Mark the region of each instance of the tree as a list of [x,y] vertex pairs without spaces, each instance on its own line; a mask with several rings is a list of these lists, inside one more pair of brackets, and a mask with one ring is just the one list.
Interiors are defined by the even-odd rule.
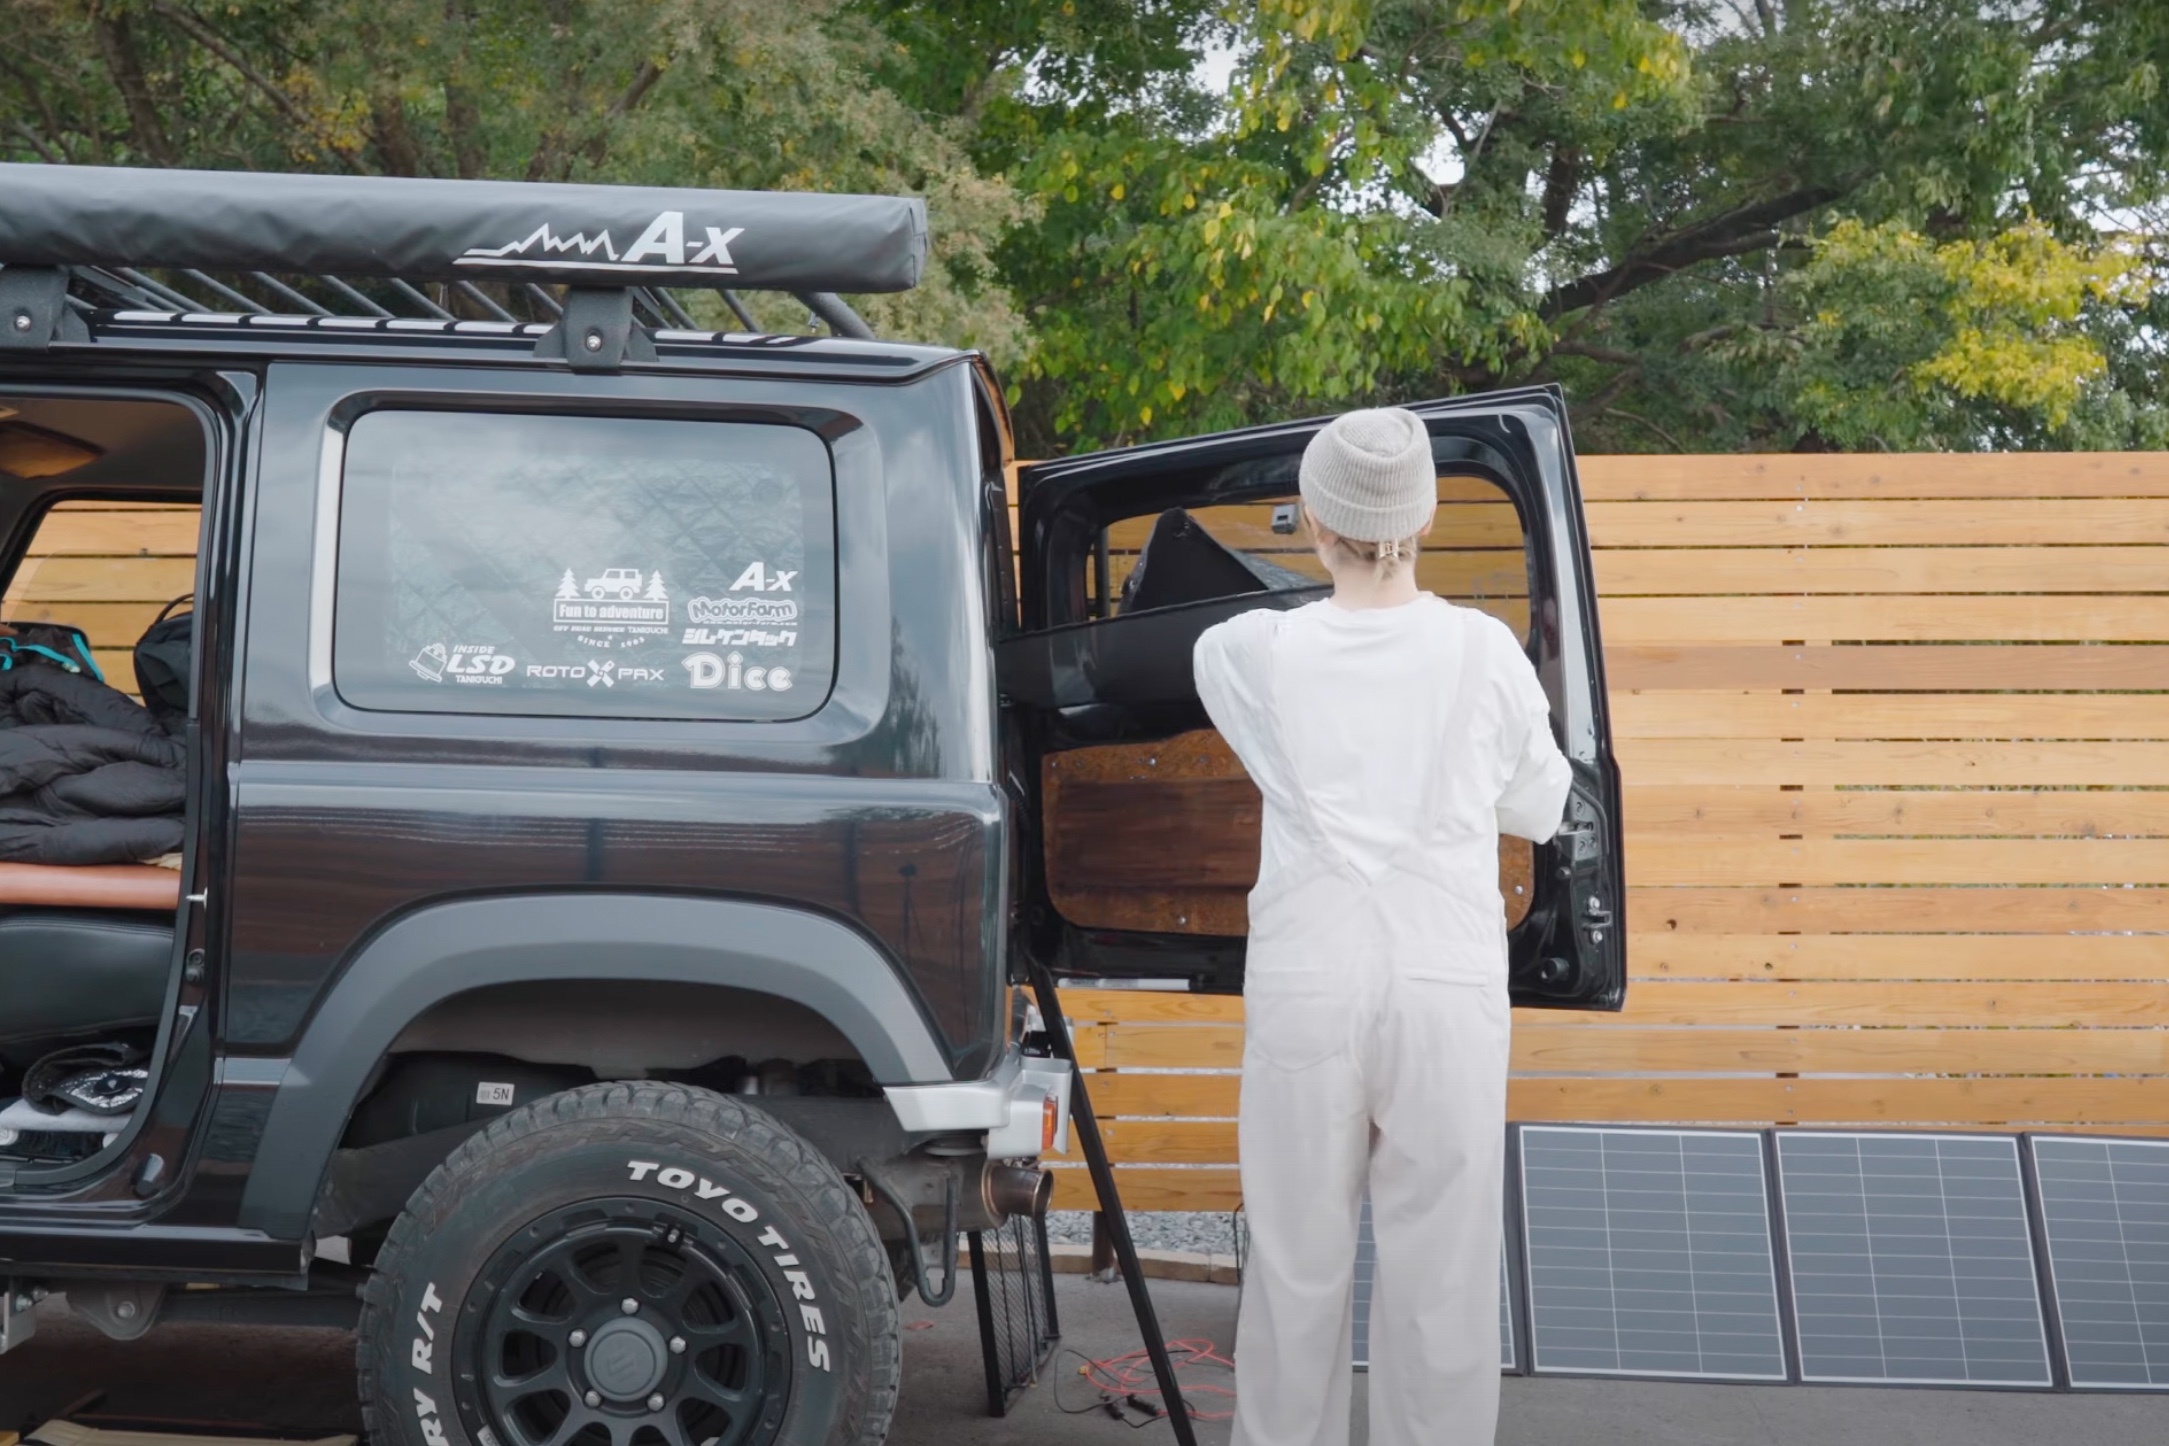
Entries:
[[[1010,87],[1011,101],[951,109],[975,127],[974,155],[1011,158],[1044,219],[1011,232],[1002,263],[1036,333],[1020,413],[1042,444],[1144,437],[1352,403],[1554,378],[1569,388],[1584,446],[1722,448],[1834,444],[1815,421],[1791,409],[1807,383],[1786,377],[1785,354],[1845,270],[1847,303],[1866,312],[1919,305],[1902,272],[1816,243],[1842,221],[2002,251],[2023,263],[2096,265],[2107,215],[2152,234],[2169,124],[2158,81],[2169,61],[2169,9],[2090,0],[1338,0],[1267,0],[1214,15],[1169,4],[1135,8],[1190,25],[1176,51],[1220,43],[1238,60],[1229,97],[1181,96],[1181,61],[1106,66],[1059,30],[926,0],[877,7],[895,35],[937,39],[942,85],[897,81],[923,110]],[[1853,374],[1845,385],[1902,394],[1903,424],[1845,434],[1862,447],[1933,436],[1944,445],[2140,444],[2162,434],[2160,257],[2146,236],[2120,249],[2141,275],[2048,322],[2004,290],[1978,293],[1989,329],[2045,326],[2095,357],[2069,406],[1962,391],[1951,373]]]
[[[2161,339],[2169,332],[2161,237],[2169,156],[2169,7],[2118,0],[1247,0],[652,0],[16,0],[0,11],[0,154],[15,159],[912,192],[930,198],[936,260],[920,292],[860,301],[883,332],[986,348],[1008,367],[1025,447],[1038,453],[1535,380],[1566,387],[1584,449],[2160,445],[2169,439]],[[760,301],[764,325],[801,329],[802,311]]]

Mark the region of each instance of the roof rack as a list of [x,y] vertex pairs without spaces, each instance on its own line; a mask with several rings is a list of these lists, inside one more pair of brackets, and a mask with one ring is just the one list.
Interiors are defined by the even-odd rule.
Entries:
[[917,284],[928,249],[924,203],[913,198],[0,164],[0,349],[44,349],[56,340],[87,337],[85,318],[104,311],[541,323],[536,353],[584,370],[608,370],[655,354],[645,330],[699,329],[677,289],[715,291],[748,331],[759,330],[739,293],[767,289],[793,295],[836,335],[870,339],[873,331],[837,293],[896,291]]

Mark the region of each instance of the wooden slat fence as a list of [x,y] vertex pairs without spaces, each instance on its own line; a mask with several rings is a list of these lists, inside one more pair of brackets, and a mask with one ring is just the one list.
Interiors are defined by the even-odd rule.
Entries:
[[82,500],[57,503],[42,519],[24,560],[10,580],[0,607],[0,621],[67,622],[83,629],[91,640],[94,654],[109,683],[133,695],[135,687],[131,649],[167,602],[193,589],[200,509],[193,504],[129,503]]
[[[2169,454],[1971,456],[1594,457],[1582,459],[1628,838],[1630,1003],[1617,1017],[1518,1011],[1509,1111],[1520,1120],[1991,1127],[2169,1134],[2169,529]],[[1133,1207],[1222,1210],[1240,1199],[1234,1170],[1239,1000],[1079,988],[1064,995]],[[1090,1205],[1080,1172],[1064,1171],[1057,1203]]]

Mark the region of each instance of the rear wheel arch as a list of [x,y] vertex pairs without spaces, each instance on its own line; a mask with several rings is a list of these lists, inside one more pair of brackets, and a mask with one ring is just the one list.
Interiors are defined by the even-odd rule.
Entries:
[[377,934],[349,963],[315,1010],[271,1104],[242,1203],[240,1224],[289,1240],[305,1236],[320,1186],[352,1112],[403,1034],[442,1016],[448,1001],[485,991],[575,984],[715,988],[786,1001],[834,1030],[881,1084],[940,1083],[953,1079],[946,1047],[895,966],[863,936],[836,921],[798,909],[740,901],[678,896],[580,893],[474,899],[439,905],[406,916]]

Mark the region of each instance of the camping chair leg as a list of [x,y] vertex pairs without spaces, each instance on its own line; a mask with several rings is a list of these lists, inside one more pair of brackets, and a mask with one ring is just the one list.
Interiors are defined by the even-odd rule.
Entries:
[[[1071,1117],[1094,1184],[1101,1215],[1114,1250],[1178,1446],[1197,1446],[1194,1428],[1139,1262],[1081,1069],[1075,1072],[1077,1084],[1071,1107]],[[1076,1065],[1076,1056],[1051,972],[1036,962],[1030,968],[1044,1026],[1056,1053]]]

